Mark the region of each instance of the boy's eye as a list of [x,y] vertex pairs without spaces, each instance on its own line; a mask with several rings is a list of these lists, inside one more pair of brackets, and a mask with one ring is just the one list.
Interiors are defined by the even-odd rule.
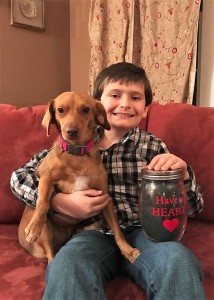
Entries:
[[63,114],[64,113],[64,109],[62,108],[57,108],[57,110],[59,114]]
[[134,96],[133,95],[132,100],[136,101],[140,100],[140,97],[138,96]]
[[119,98],[119,95],[117,94],[111,94],[111,97],[114,98]]

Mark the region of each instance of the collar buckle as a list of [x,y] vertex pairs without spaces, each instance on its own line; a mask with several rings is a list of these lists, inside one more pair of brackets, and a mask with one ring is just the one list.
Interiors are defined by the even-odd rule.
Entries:
[[88,146],[84,146],[74,145],[68,143],[67,145],[68,147],[67,146],[67,151],[69,154],[80,155],[84,155],[86,152],[86,147]]
[[92,148],[94,144],[94,140],[89,141],[89,143],[85,145],[73,145],[66,141],[60,136],[59,135],[58,142],[59,146],[65,151],[66,151],[70,154],[77,155],[85,155],[87,151],[88,151]]

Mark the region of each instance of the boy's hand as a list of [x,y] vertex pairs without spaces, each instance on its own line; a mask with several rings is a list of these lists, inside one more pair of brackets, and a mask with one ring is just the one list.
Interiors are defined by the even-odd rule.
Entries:
[[51,209],[55,211],[60,212],[72,217],[79,219],[86,219],[94,216],[100,213],[108,204],[111,200],[108,194],[103,194],[102,191],[92,190],[77,191],[71,194],[67,194],[59,193],[54,196],[51,200]]
[[169,153],[165,153],[167,154],[160,154],[154,157],[150,163],[147,167],[150,170],[161,170],[166,171],[172,169],[170,170],[174,170],[180,168],[183,170],[183,180],[185,180],[189,178],[189,174],[187,170],[187,165],[185,161],[174,155]]

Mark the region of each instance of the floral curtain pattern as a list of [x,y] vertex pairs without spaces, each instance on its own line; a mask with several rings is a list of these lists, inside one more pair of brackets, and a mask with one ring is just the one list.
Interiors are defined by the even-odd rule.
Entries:
[[89,76],[90,74],[90,85],[89,89],[91,93],[94,80],[99,72],[108,65],[122,61],[132,62],[144,68],[150,80],[153,92],[153,100],[157,101],[162,104],[174,102],[192,103],[194,87],[196,67],[197,34],[200,4],[200,0],[179,0],[175,1],[171,0],[91,0],[89,23],[89,32],[91,44],[91,54]]
[[89,33],[91,44],[91,50],[90,69],[89,73],[90,77],[90,89],[92,89],[94,80],[99,72],[105,67],[113,63],[123,61],[131,61],[130,54],[132,57],[133,36],[132,38],[134,21],[133,10],[133,5],[134,1],[114,0],[101,0],[95,1],[91,0],[91,5],[89,19]]

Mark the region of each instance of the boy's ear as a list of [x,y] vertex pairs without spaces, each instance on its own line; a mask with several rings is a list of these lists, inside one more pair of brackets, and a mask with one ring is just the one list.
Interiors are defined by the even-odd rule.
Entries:
[[144,111],[142,115],[142,118],[146,118],[149,110],[150,109],[150,105],[146,105],[148,106],[145,106]]

